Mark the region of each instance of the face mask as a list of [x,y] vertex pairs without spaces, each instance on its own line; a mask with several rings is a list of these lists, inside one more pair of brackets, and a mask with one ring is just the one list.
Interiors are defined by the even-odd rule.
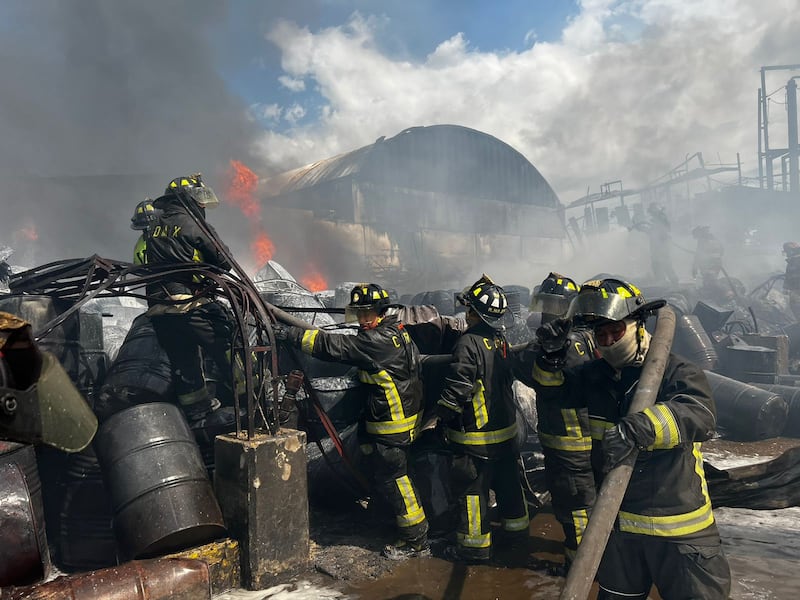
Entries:
[[604,360],[617,370],[621,369],[626,366],[640,366],[643,362],[649,347],[650,334],[633,319],[625,319],[626,330],[622,337],[610,346],[597,346],[598,351]]

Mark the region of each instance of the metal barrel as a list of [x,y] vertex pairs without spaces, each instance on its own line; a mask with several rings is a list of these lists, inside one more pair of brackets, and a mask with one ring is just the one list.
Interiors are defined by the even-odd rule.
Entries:
[[101,421],[120,411],[133,405],[156,402],[169,402],[174,400],[174,391],[169,360],[163,349],[158,342],[151,320],[145,315],[140,315],[134,321],[106,374],[95,404],[95,409]]
[[784,429],[782,435],[786,437],[800,437],[800,387],[787,385],[769,384],[753,384],[757,387],[780,395],[788,403],[788,412]]
[[721,370],[728,377],[743,381],[758,383],[774,383],[778,369],[778,354],[776,350],[760,346],[754,346],[743,344],[737,344],[724,348],[721,358]]
[[61,569],[68,572],[94,570],[118,564],[118,549],[113,527],[113,514],[110,497],[103,480],[98,462],[91,446],[82,452],[70,455],[64,482],[65,492],[60,511],[60,535],[58,541],[58,564]]
[[208,565],[203,560],[165,558],[156,560],[134,561],[114,567],[77,575],[59,577],[49,582],[30,587],[11,588],[3,592],[2,600],[202,600],[211,598],[211,589]]
[[31,498],[23,468],[15,462],[10,461],[0,464],[0,540],[0,587],[11,585],[27,585],[41,580],[49,575],[50,563],[46,541],[42,539],[43,524],[37,521],[36,511],[33,507]]
[[108,418],[98,431],[95,442],[95,449],[112,501],[117,538],[123,555],[132,558],[146,558],[206,543],[225,535],[223,518],[194,437],[178,406],[166,403],[150,403],[131,407]]
[[746,441],[766,439],[780,436],[786,423],[788,405],[785,399],[777,394],[731,378],[709,371],[705,371],[716,407],[717,425],[724,437],[731,439]]
[[683,314],[677,317],[675,339],[673,350],[676,354],[682,355],[696,364],[703,369],[712,370],[717,366],[718,358],[716,350],[697,316],[692,314]]

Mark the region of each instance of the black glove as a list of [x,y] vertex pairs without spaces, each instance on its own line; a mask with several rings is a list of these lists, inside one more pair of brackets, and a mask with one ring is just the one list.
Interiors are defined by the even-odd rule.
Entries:
[[602,442],[602,446],[604,457],[603,471],[607,473],[626,459],[636,448],[636,444],[631,434],[630,428],[626,422],[623,420],[613,427],[606,430]]
[[284,325],[279,323],[272,324],[272,326],[274,337],[277,342],[284,342],[292,339],[293,327]]
[[558,318],[537,328],[536,333],[537,339],[545,354],[554,354],[564,352],[568,344],[568,338],[571,328],[571,320],[563,318]]

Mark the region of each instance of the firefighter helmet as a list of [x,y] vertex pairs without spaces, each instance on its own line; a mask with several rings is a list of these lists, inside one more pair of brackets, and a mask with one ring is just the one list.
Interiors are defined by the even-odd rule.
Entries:
[[219,200],[212,188],[206,185],[202,180],[202,175],[198,173],[185,177],[179,177],[172,180],[168,185],[165,191],[165,195],[173,195],[183,191],[202,208],[213,208],[219,205]]
[[783,251],[787,256],[791,256],[796,254],[800,252],[800,244],[794,241],[790,241],[783,244]]
[[388,307],[391,302],[389,299],[389,293],[376,283],[358,283],[350,292],[350,302],[347,306],[347,312],[353,312],[363,310],[373,310],[380,314]]
[[490,325],[497,325],[499,320],[505,315],[508,307],[507,299],[503,289],[492,281],[487,275],[483,274],[480,279],[457,295],[457,300],[463,305],[472,308],[484,322]]
[[628,318],[643,320],[651,313],[665,305],[666,301],[661,299],[647,302],[641,292],[636,286],[618,279],[610,278],[599,280],[593,280],[584,283],[571,305],[567,316],[587,323],[600,320],[619,321]]
[[542,282],[534,292],[530,306],[530,311],[553,315],[562,315],[566,314],[571,301],[577,294],[580,288],[573,280],[558,273],[551,272]]
[[132,218],[131,219],[131,229],[136,230],[145,230],[151,222],[155,221],[156,217],[156,213],[152,199],[146,198],[145,200],[137,204]]

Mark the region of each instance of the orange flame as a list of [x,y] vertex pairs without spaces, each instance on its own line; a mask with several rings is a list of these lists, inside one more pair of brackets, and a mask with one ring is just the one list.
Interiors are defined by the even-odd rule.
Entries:
[[258,176],[249,168],[241,162],[236,160],[230,160],[230,165],[226,174],[228,179],[226,189],[226,193],[225,197],[234,204],[239,207],[244,215],[250,217],[256,217],[260,216],[261,208],[259,203],[256,198],[255,193],[258,182]]
[[317,292],[329,289],[327,282],[323,275],[313,266],[311,266],[305,275],[300,279],[300,283],[311,292]]
[[20,228],[15,233],[18,238],[24,239],[30,241],[34,241],[38,240],[39,236],[37,231],[35,225],[31,224]]
[[274,256],[274,245],[265,232],[259,230],[251,243],[250,248],[259,268],[266,264]]

